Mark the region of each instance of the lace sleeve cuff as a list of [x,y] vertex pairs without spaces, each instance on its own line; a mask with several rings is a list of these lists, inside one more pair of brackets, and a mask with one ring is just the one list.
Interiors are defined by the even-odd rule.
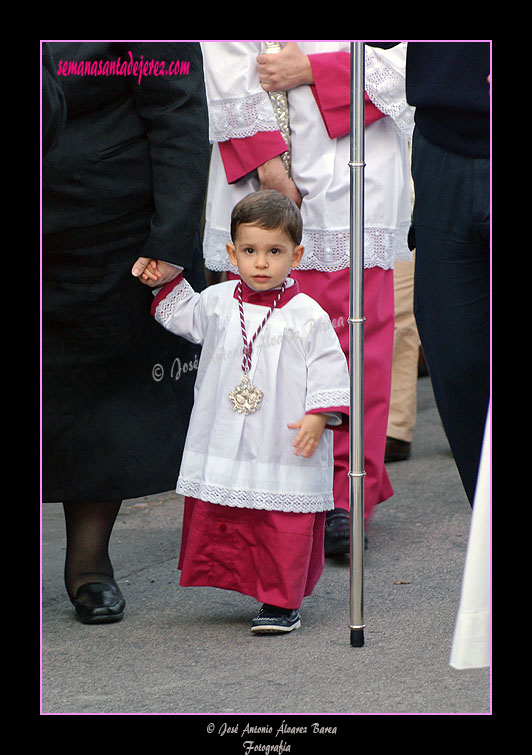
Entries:
[[325,413],[338,412],[349,416],[349,405],[350,399],[348,391],[340,390],[323,390],[317,392],[311,393],[307,396],[306,403],[306,413]]
[[382,50],[377,51],[366,44],[365,49],[365,87],[367,94],[379,110],[392,118],[400,132],[411,138],[414,125],[414,108],[408,105],[406,98],[405,74],[398,71],[392,64],[388,64],[384,57],[388,51]]
[[251,136],[262,131],[278,131],[278,125],[268,96],[265,90],[242,97],[223,99],[209,100],[209,138],[211,142],[222,142],[233,138],[237,139]]

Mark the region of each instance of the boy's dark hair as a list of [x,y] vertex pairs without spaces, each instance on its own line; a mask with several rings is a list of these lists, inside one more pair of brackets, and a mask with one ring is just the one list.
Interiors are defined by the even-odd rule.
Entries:
[[274,190],[260,190],[246,196],[237,203],[233,209],[231,216],[231,236],[233,243],[240,224],[253,224],[266,229],[281,228],[297,246],[301,243],[303,226],[301,215],[297,206],[288,196]]

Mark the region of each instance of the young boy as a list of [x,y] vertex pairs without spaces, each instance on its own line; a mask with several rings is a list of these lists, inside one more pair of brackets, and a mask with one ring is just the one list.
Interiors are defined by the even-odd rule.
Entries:
[[[195,389],[195,400],[176,489],[186,497],[180,558],[181,585],[210,585],[251,595],[264,604],[250,627],[256,633],[289,632],[300,626],[299,610],[303,597],[311,594],[322,573],[325,511],[333,509],[333,437],[329,428],[342,423],[349,410],[349,382],[347,364],[327,314],[289,278],[290,270],[298,265],[303,254],[301,216],[295,203],[276,191],[260,191],[243,198],[233,209],[228,254],[242,278],[209,287],[199,295],[180,274],[157,291],[152,307],[154,318],[168,330],[202,346]],[[150,261],[141,275],[142,282],[155,287],[166,276],[174,275],[162,261]]]

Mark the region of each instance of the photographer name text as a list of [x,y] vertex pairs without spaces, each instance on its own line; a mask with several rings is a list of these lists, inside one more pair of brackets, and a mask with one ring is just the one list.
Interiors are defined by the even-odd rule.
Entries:
[[249,737],[256,736],[272,736],[276,739],[283,736],[314,735],[337,735],[337,726],[325,726],[317,722],[301,726],[292,726],[284,720],[276,729],[274,725],[254,725],[247,722],[243,727],[238,723],[233,724],[223,723],[217,727],[213,722],[207,726],[208,733],[215,733],[219,736],[233,736],[248,737],[242,743],[243,752],[247,755],[257,752],[264,753],[271,755],[291,752],[291,744],[282,739],[274,744],[259,743]]

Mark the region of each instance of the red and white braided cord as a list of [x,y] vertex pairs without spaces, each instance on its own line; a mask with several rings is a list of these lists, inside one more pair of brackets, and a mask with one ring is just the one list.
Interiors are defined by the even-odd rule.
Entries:
[[240,319],[243,342],[243,354],[242,371],[249,372],[251,365],[251,356],[253,344],[258,335],[263,328],[279,302],[282,295],[286,287],[286,281],[282,284],[280,292],[274,301],[269,311],[253,336],[248,343],[246,332],[244,314],[242,294],[242,281],[238,282],[238,295]]

